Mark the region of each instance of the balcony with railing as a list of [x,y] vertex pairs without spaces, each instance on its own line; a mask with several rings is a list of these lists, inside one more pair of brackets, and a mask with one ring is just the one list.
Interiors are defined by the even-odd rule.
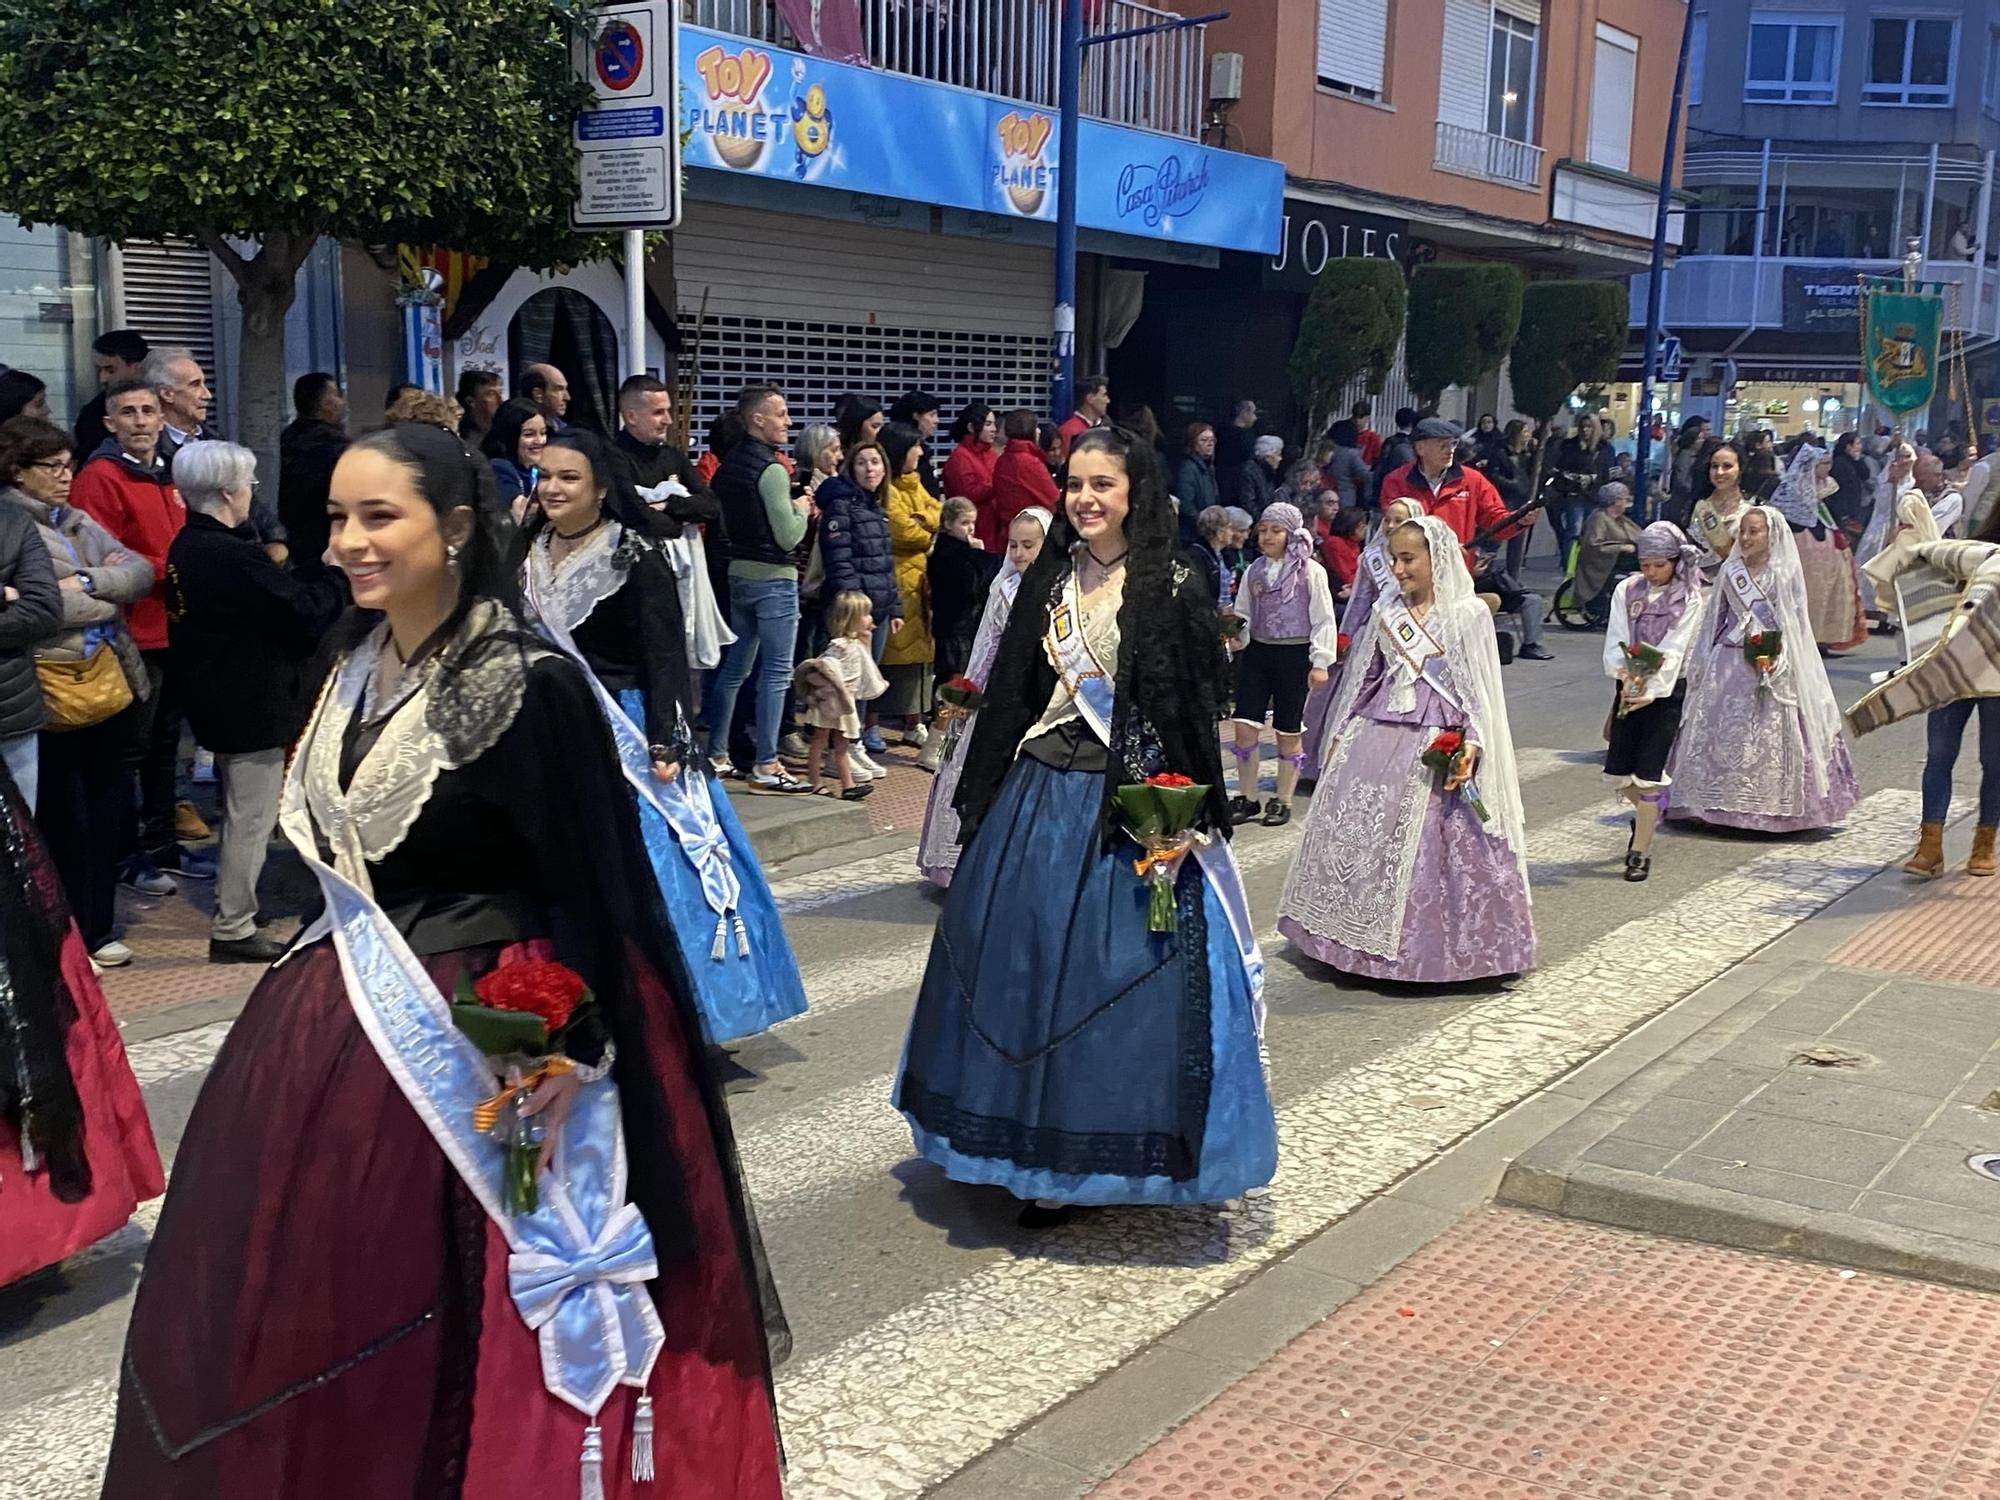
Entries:
[[1541,185],[1544,149],[1534,144],[1443,121],[1436,123],[1435,169],[1535,190]]
[[[963,87],[1053,110],[1059,106],[1057,48],[1062,0],[856,0],[870,63],[883,71]],[[1080,104],[1087,117],[1191,139],[1200,136],[1207,104],[1205,27],[1191,27],[1097,44],[1085,49]],[[682,0],[687,22],[783,48],[803,51],[776,0]],[[1108,36],[1177,19],[1176,14],[1130,0],[1096,0],[1086,6],[1086,34]]]
[[[1796,302],[1824,305],[1826,298],[1811,291],[1809,282],[1853,284],[1857,275],[1888,278],[1901,276],[1904,262],[1890,259],[1825,259],[1767,256],[1684,255],[1664,273],[1663,323],[1677,332],[1700,327],[1809,333],[1820,330],[1788,323],[1786,315],[1786,273],[1792,272]],[[1947,283],[1945,327],[1974,336],[2000,336],[2000,269],[1962,259],[1933,259],[1923,262],[1920,280]],[[1629,317],[1634,327],[1645,325],[1649,277],[1642,274],[1629,278]],[[1839,325],[1852,332],[1853,323]]]

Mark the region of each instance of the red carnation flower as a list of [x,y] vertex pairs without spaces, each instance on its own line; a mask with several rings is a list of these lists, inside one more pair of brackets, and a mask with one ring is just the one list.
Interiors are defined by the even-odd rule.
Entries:
[[492,1008],[528,1013],[540,1016],[551,1034],[561,1029],[588,991],[583,978],[561,963],[542,960],[518,960],[502,965],[473,984],[478,1001]]
[[1181,788],[1190,787],[1195,784],[1190,777],[1177,773],[1162,773],[1146,778],[1146,785],[1162,788]]
[[1463,735],[1456,731],[1447,730],[1439,733],[1430,746],[1430,750],[1440,756],[1447,757],[1457,756],[1463,746]]
[[1342,655],[1347,654],[1351,648],[1352,640],[1350,634],[1342,632],[1337,635],[1337,652]]

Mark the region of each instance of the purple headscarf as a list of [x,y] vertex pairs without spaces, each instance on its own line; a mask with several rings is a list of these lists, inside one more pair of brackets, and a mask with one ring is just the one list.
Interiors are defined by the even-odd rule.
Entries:
[[1640,561],[1674,561],[1675,569],[1672,581],[1663,588],[1656,588],[1641,575],[1635,579],[1629,597],[1629,606],[1634,624],[1649,613],[1658,612],[1665,620],[1661,635],[1678,621],[1701,577],[1700,564],[1702,553],[1677,526],[1665,521],[1656,521],[1643,528],[1637,544],[1637,556]]
[[1285,563],[1274,591],[1280,597],[1289,601],[1303,580],[1305,564],[1315,550],[1315,536],[1305,525],[1303,515],[1298,507],[1288,502],[1276,501],[1266,506],[1259,516],[1259,525],[1274,524],[1285,526],[1288,534]]

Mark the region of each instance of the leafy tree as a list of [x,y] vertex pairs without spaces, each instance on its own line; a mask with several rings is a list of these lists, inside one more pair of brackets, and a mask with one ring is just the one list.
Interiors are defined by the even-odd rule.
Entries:
[[241,431],[267,449],[284,414],[283,323],[299,268],[319,237],[447,245],[514,265],[548,268],[606,253],[608,242],[577,235],[567,222],[576,178],[570,122],[591,93],[574,75],[570,42],[588,23],[582,0],[205,0],[193,5],[105,0],[0,0],[0,212],[110,240],[191,238],[209,249],[232,275],[243,311],[238,410]]
[[1526,287],[1509,369],[1515,406],[1536,420],[1537,455],[1531,493],[1539,497],[1546,453],[1549,423],[1578,385],[1614,381],[1628,334],[1628,295],[1623,281],[1534,281]]
[[1394,360],[1404,329],[1407,293],[1401,268],[1391,261],[1343,257],[1328,261],[1314,283],[1289,362],[1289,374],[1298,397],[1307,409],[1309,435],[1315,438],[1323,431],[1342,393],[1357,376],[1368,376],[1370,391],[1379,391]]
[[1447,386],[1468,386],[1499,369],[1515,339],[1522,315],[1523,280],[1517,268],[1504,263],[1434,262],[1417,267],[1410,280],[1406,358],[1411,386],[1425,406],[1433,407]]

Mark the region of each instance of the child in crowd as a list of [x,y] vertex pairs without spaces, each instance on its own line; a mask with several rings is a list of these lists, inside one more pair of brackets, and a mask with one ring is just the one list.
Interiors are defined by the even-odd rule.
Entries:
[[875,662],[871,645],[874,633],[873,607],[867,595],[856,590],[838,593],[828,613],[829,643],[824,654],[801,663],[793,676],[803,721],[812,731],[804,778],[822,795],[835,795],[832,789],[819,786],[822,764],[829,758],[841,800],[860,801],[872,792],[873,774],[855,765],[848,748],[862,733],[860,705],[880,696],[887,684]]
[[[952,498],[943,502],[939,530],[925,566],[935,648],[934,681],[940,686],[965,673],[990,589],[1001,568],[1001,556],[984,550],[976,538],[977,508],[970,499]],[[948,705],[940,705],[938,721],[919,755],[920,768],[935,772],[941,760]]]
[[1343,507],[1332,517],[1320,542],[1320,557],[1328,572],[1336,600],[1343,603],[1351,596],[1360,562],[1361,552],[1367,541],[1370,522],[1369,512],[1358,507]]
[[1276,501],[1264,509],[1255,531],[1259,556],[1248,564],[1230,611],[1247,625],[1231,643],[1234,650],[1241,641],[1235,688],[1235,743],[1232,749],[1238,768],[1238,794],[1230,803],[1233,822],[1245,823],[1259,816],[1260,738],[1267,711],[1273,718],[1279,749],[1276,795],[1261,808],[1264,826],[1276,827],[1288,823],[1301,768],[1304,708],[1309,690],[1324,685],[1337,656],[1337,619],[1325,570],[1314,557],[1314,538],[1297,506]]

